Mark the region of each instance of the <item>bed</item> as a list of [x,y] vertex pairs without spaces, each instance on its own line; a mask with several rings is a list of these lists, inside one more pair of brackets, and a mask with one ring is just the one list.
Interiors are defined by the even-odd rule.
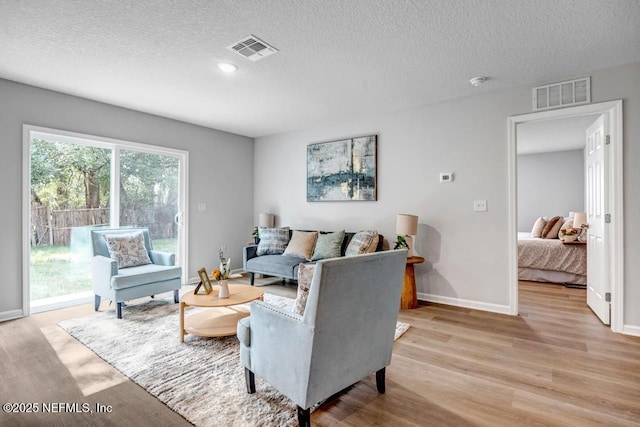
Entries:
[[565,245],[558,239],[533,238],[529,232],[518,232],[518,280],[559,283],[578,285],[586,285],[587,252],[585,245]]

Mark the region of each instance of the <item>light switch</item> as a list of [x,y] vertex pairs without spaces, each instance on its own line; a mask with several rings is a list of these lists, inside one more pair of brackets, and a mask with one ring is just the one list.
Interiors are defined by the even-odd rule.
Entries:
[[474,211],[477,212],[486,212],[487,210],[487,200],[475,200],[474,203]]
[[207,211],[206,210],[206,203],[199,203],[198,206],[198,211],[201,212]]

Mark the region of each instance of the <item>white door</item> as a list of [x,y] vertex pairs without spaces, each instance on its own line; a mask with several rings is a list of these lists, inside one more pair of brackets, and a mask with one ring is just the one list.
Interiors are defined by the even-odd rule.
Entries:
[[586,192],[588,228],[587,233],[587,303],[604,324],[610,324],[610,303],[606,301],[605,295],[610,292],[610,284],[608,280],[608,259],[607,255],[608,235],[608,226],[605,222],[605,216],[608,212],[608,152],[606,142],[608,131],[608,114],[603,114],[586,130]]

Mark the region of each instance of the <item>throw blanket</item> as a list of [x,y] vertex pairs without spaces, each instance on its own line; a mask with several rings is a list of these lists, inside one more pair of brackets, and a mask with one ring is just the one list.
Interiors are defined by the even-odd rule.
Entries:
[[522,267],[566,272],[581,275],[586,275],[587,262],[586,259],[586,247],[573,245],[564,245],[559,239],[551,239],[529,238],[529,239],[518,239],[518,266]]

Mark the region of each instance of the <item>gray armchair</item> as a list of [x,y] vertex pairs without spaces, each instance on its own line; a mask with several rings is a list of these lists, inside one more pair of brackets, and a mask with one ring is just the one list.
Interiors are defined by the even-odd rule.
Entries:
[[317,263],[303,316],[261,301],[251,302],[251,316],[238,322],[238,338],[240,342],[240,359],[245,371],[248,393],[255,393],[255,375],[259,376],[298,405],[298,419],[301,426],[310,425],[310,407],[375,372],[378,392],[385,393],[385,367],[390,364],[406,261],[406,249],[324,260]]
[[[175,304],[179,302],[179,291],[182,281],[182,270],[180,266],[175,266],[175,255],[153,250],[148,229],[142,228],[124,228],[122,229],[103,229],[91,231],[92,253],[92,279],[95,298],[95,308],[97,312],[102,297],[112,300],[116,303],[116,312],[118,320],[122,318],[122,306],[125,301],[146,296],[152,296],[169,291],[173,291]],[[125,268],[119,268],[116,260],[111,259],[106,242],[103,236],[108,233],[112,235],[139,232],[143,233],[146,250],[152,263],[144,265]]]

